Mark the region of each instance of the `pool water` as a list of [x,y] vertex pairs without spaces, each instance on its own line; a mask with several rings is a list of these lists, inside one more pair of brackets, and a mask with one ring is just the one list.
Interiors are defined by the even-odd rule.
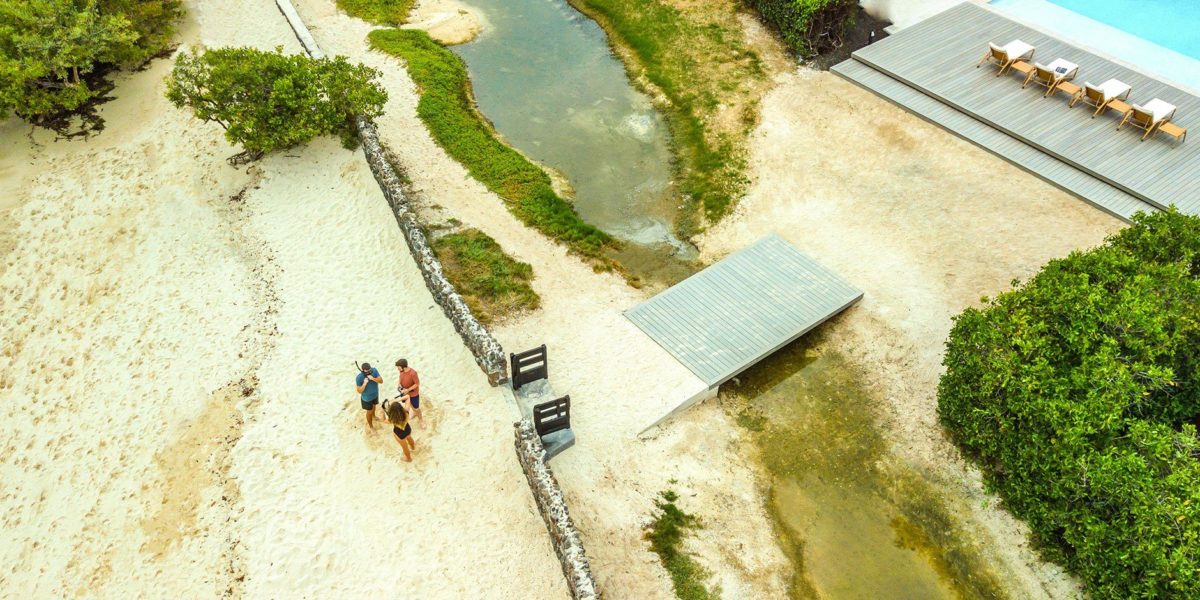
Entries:
[[1200,2],[1192,0],[993,0],[990,5],[1011,17],[1101,55],[1126,64],[1166,82],[1200,94],[1200,28]]
[[1200,59],[1200,3],[1195,0],[1050,0],[1052,3],[1193,58]]

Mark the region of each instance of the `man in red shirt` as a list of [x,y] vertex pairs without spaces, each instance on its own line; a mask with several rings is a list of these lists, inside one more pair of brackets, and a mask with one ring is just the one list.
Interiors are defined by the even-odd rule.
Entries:
[[410,404],[413,410],[413,414],[418,422],[423,422],[420,407],[420,386],[418,374],[416,371],[408,366],[408,361],[404,358],[400,358],[395,364],[399,372],[399,385],[397,389],[399,393],[408,395]]

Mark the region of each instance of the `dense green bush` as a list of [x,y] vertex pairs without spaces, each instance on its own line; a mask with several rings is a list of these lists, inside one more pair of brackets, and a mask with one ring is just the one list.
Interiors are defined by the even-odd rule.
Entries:
[[249,48],[224,48],[180,54],[169,78],[166,95],[174,105],[190,107],[197,118],[221,124],[230,143],[240,144],[253,156],[302,144],[320,135],[337,134],[349,148],[356,139],[353,119],[357,115],[373,118],[381,114],[388,95],[375,81],[380,72],[366,66],[351,64],[343,56],[332,59],[314,59],[300,55],[285,55],[279,50],[267,52]]
[[802,56],[813,56],[840,46],[845,33],[853,23],[858,6],[857,0],[747,0],[747,4],[759,12],[765,22],[778,30],[786,43]]
[[1095,598],[1200,598],[1200,450],[1195,422],[1200,409],[1200,219],[1173,211],[1137,217],[1132,226],[1112,236],[1104,246],[1051,262],[1026,285],[959,315],[949,338],[939,390],[939,415],[956,443],[980,465],[989,488],[997,492],[1012,511],[1029,523],[1040,550],[1082,578]]
[[369,33],[369,42],[373,48],[402,58],[421,95],[416,111],[437,142],[476,179],[506,201],[511,212],[522,221],[586,257],[601,258],[605,248],[616,244],[610,236],[579,218],[570,204],[556,194],[546,173],[520,153],[500,141],[475,109],[470,93],[470,81],[461,59],[432,40],[423,30],[381,29]]
[[99,75],[119,66],[140,64],[168,48],[176,22],[182,13],[180,0],[6,0],[0,3],[0,119],[12,114],[39,124],[62,113],[79,110],[107,88]]

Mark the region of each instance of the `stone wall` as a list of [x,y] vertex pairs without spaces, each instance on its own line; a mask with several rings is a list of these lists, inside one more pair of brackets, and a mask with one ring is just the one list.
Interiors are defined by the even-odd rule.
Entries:
[[[506,357],[500,344],[477,319],[446,277],[441,265],[428,242],[414,212],[409,205],[400,180],[380,144],[374,122],[359,116],[356,125],[364,153],[376,180],[388,201],[429,290],[458,333],[493,386],[506,382],[508,378]],[[289,0],[276,0],[277,7],[287,20],[307,53],[314,58],[321,58],[325,56]]]
[[558,557],[569,589],[573,598],[590,600],[600,598],[580,537],[570,516],[565,499],[551,470],[544,459],[545,451],[530,419],[525,419],[514,424],[515,432],[515,444],[518,457],[550,536],[551,543]]

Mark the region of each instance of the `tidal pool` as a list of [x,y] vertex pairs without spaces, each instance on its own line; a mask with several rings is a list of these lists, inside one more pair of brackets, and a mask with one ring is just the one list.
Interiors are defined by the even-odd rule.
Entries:
[[752,430],[771,485],[769,502],[781,543],[797,570],[791,595],[797,598],[865,598],[914,599],[1006,597],[996,577],[973,550],[974,545],[952,519],[935,488],[893,456],[877,427],[874,409],[853,368],[838,355],[819,352],[810,344],[798,341],[740,376],[740,383],[721,388],[722,403],[741,425]]
[[574,190],[574,206],[582,218],[618,238],[644,246],[668,246],[669,255],[694,251],[672,234],[676,210],[671,181],[671,157],[665,124],[646,97],[632,87],[621,63],[611,53],[604,30],[561,0],[469,0],[469,4],[485,16],[487,27],[474,42],[450,48],[466,61],[479,109],[510,144],[533,159],[565,175]]

